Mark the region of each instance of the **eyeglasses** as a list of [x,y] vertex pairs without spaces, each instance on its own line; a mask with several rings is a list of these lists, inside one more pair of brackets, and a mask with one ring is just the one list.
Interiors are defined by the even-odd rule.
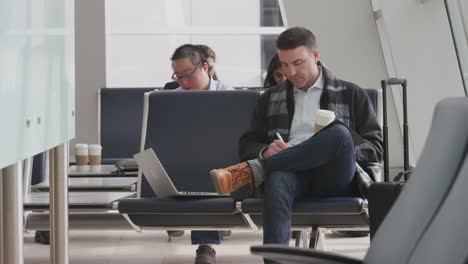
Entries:
[[191,71],[187,73],[180,74],[176,74],[175,71],[171,77],[171,79],[178,82],[183,80],[185,79],[187,80],[193,77],[193,76],[197,70],[198,69],[203,65],[200,64],[196,66],[195,67],[192,71]]

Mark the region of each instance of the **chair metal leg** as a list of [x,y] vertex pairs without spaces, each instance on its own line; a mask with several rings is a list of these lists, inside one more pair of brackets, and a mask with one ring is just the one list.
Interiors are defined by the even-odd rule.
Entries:
[[315,226],[314,225],[311,229],[309,240],[309,248],[314,248],[316,247],[317,227]]
[[[0,214],[0,264],[3,264],[3,244],[4,246],[3,239],[3,214],[4,213]],[[0,212],[4,212],[3,209],[3,193],[2,189],[3,183],[3,176],[2,178],[3,171],[4,170],[0,169]]]
[[49,150],[49,162],[50,184],[49,194],[50,200],[50,249],[51,263],[56,264],[68,264],[68,143],[66,143]]
[[293,231],[292,232],[292,237],[295,241],[295,247],[300,247],[301,243],[301,240],[303,231],[297,230]]
[[317,229],[316,242],[315,249],[325,251],[326,249],[325,243],[326,233],[327,229],[323,227],[318,227]]
[[1,246],[3,250],[3,263],[7,264],[18,264],[23,263],[23,209],[22,182],[23,178],[22,171],[22,161],[20,161],[3,169],[2,176],[2,195],[1,199],[3,212],[9,212],[1,214],[3,227]]
[[304,248],[309,248],[310,244],[309,246],[310,241],[311,229],[307,229],[307,230],[301,232],[302,246]]
[[25,200],[29,198],[31,194],[31,186],[32,174],[33,158],[31,157],[26,159],[25,159],[23,163],[24,164],[23,169],[23,176],[22,174],[23,180],[23,189],[22,193],[23,195],[23,199]]

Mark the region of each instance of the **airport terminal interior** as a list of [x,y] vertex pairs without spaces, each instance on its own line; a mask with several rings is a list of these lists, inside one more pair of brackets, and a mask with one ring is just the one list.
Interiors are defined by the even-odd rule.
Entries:
[[135,0],[1,0],[0,5],[0,175],[0,264],[159,263],[163,264],[294,263],[468,263],[468,194],[468,34],[468,0]]

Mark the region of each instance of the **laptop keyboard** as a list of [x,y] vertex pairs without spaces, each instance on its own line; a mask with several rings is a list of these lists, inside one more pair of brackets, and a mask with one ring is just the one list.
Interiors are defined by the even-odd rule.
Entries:
[[200,195],[198,196],[211,195],[219,195],[218,193],[212,192],[194,192],[180,191],[182,192],[178,192],[182,195],[192,195],[196,196]]

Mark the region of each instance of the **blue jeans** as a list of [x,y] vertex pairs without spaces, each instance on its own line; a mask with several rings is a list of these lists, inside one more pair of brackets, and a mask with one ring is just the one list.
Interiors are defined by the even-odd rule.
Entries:
[[264,205],[263,220],[264,244],[289,244],[291,232],[291,209],[294,198],[302,197],[314,197],[347,196],[352,195],[352,182],[355,171],[355,160],[354,147],[351,136],[347,128],[341,125],[335,125],[324,130],[300,144],[284,150],[268,158],[261,160],[265,172],[264,187]]
[[191,236],[192,244],[220,244],[221,242],[221,234],[217,231],[191,231]]

